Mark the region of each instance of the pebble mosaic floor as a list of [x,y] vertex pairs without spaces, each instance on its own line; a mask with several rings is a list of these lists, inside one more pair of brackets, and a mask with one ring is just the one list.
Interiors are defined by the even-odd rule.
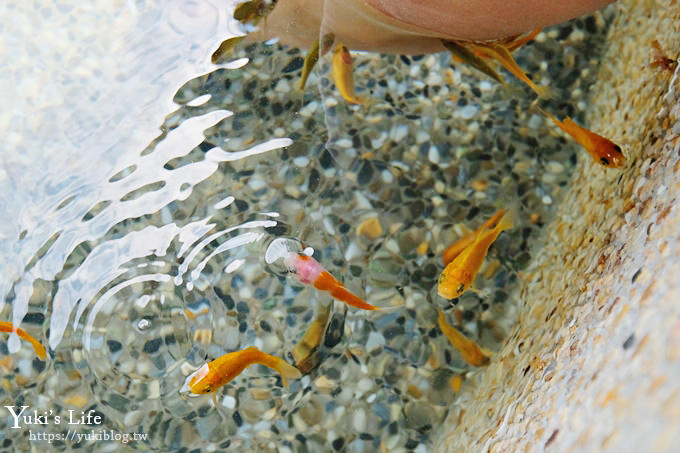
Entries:
[[[2,319],[13,319],[12,303],[22,298],[29,300],[22,326],[56,348],[47,364],[32,359],[25,347],[11,356],[6,342],[0,348],[6,370],[0,394],[6,400],[41,408],[95,410],[113,431],[149,433],[146,442],[132,441],[127,448],[184,451],[431,451],[433,440],[457,398],[451,382],[467,382],[477,371],[465,364],[436,326],[437,308],[445,310],[449,321],[487,349],[498,351],[516,321],[518,278],[541,246],[536,239],[544,225],[552,218],[577,161],[591,158],[530,108],[533,94],[505,72],[511,87],[504,89],[442,54],[410,57],[355,53],[355,77],[358,93],[376,100],[368,107],[347,106],[332,86],[327,59],[322,61],[303,95],[294,90],[302,64],[302,51],[269,43],[250,45],[238,51],[231,64],[187,81],[173,96],[177,109],[164,119],[159,136],[122,166],[120,160],[84,202],[79,195],[66,196],[46,210],[73,213],[70,230],[53,231],[33,255],[25,270],[40,269],[58,243],[73,244],[54,275],[14,286],[5,297]],[[553,113],[583,122],[588,90],[598,72],[598,56],[612,10],[547,29],[515,55],[518,62],[538,83],[550,85],[558,96],[544,105]],[[309,373],[285,390],[275,372],[255,366],[219,391],[217,410],[208,397],[185,398],[178,391],[187,375],[207,360],[252,345],[292,361],[297,347],[315,322],[323,328],[318,348],[308,356]],[[481,291],[448,302],[435,294],[443,249],[502,207],[515,207],[520,214],[516,227],[500,236],[476,282]],[[269,246],[279,238],[296,248],[313,247],[315,258],[370,304],[391,308],[383,312],[360,312],[298,283],[263,258]],[[8,430],[9,418],[0,419],[6,451],[33,446],[25,431]],[[54,450],[89,449],[95,442],[54,441]],[[62,433],[63,426],[47,425],[44,432]]]

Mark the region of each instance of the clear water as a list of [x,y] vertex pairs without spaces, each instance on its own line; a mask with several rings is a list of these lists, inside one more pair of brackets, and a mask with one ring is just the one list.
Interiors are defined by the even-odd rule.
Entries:
[[[265,42],[238,49],[232,61],[216,69],[209,57],[220,41],[239,30],[230,18],[233,6],[204,1],[127,2],[78,4],[9,2],[1,6],[0,87],[7,105],[0,112],[4,140],[0,170],[0,197],[1,318],[22,327],[51,349],[46,366],[14,335],[0,346],[4,376],[0,392],[5,402],[57,414],[94,410],[104,422],[84,427],[53,423],[13,430],[10,414],[0,420],[4,448],[43,448],[27,430],[56,434],[111,429],[118,433],[147,433],[148,438],[129,442],[131,448],[277,451],[373,451],[378,448],[429,451],[431,435],[457,398],[448,381],[471,371],[436,326],[437,307],[447,310],[450,322],[493,351],[511,331],[517,275],[530,259],[534,237],[553,212],[579,151],[527,109],[533,97],[515,80],[506,91],[463,67],[452,68],[446,54],[410,58],[357,53],[355,78],[359,92],[377,101],[368,107],[347,106],[332,85],[328,60],[322,60],[304,95],[293,90],[299,76],[302,51]],[[558,88],[558,100],[549,104],[554,113],[579,117],[596,58],[589,58],[606,24],[591,19],[553,28],[517,55],[519,64],[543,83]],[[441,252],[467,228],[474,228],[500,207],[518,207],[518,225],[498,240],[476,285],[483,290],[450,302],[436,296]],[[188,374],[210,359],[252,345],[293,362],[302,358],[307,375],[285,389],[274,371],[254,366],[220,390],[216,410],[209,396],[189,398],[179,392]],[[400,309],[370,313],[353,309],[291,279],[279,265],[266,263],[265,252],[278,239],[295,248],[312,247],[315,258],[352,291],[378,306],[404,305]],[[120,442],[69,439],[50,443],[49,449],[116,448]],[[357,234],[359,224],[377,216],[383,232],[375,239]],[[323,326],[317,349],[309,351],[299,345],[316,323]]]

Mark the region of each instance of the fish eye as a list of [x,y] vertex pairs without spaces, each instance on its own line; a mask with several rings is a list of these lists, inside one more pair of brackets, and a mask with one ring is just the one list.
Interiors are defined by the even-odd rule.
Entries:
[[440,275],[438,281],[440,283],[444,281],[445,277],[444,273],[443,273],[441,274]]
[[464,284],[460,283],[456,291],[458,293],[462,293],[464,288]]
[[603,157],[600,160],[603,165],[609,165],[609,160],[607,158]]
[[614,146],[614,150],[619,153],[622,154],[622,150],[621,150],[620,146],[615,144]]

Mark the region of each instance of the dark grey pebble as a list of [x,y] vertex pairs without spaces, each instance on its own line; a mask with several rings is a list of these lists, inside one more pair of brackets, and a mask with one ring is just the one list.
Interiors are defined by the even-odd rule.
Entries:
[[114,353],[122,349],[122,344],[119,342],[115,340],[107,340],[107,345],[111,353]]
[[109,395],[108,405],[120,412],[124,413],[128,411],[129,409],[130,400],[118,394],[113,393]]
[[332,442],[333,449],[337,451],[340,451],[344,446],[344,439],[341,437],[337,438]]
[[41,360],[36,357],[37,358],[33,358],[32,365],[35,371],[39,373],[43,371],[44,370],[46,366],[46,362]]
[[145,343],[145,344],[143,348],[143,352],[151,354],[157,352],[159,348],[162,343],[162,339],[160,338],[156,338]]
[[45,316],[41,313],[37,312],[33,312],[35,313],[30,313],[26,314],[23,320],[24,323],[38,324],[42,324],[45,320]]
[[357,182],[361,185],[367,185],[371,180],[374,172],[371,164],[369,160],[364,160],[359,171],[357,175]]
[[634,344],[635,338],[635,336],[633,332],[625,341],[623,344],[623,348],[624,350],[628,349]]
[[283,73],[287,73],[294,72],[299,70],[303,67],[304,61],[304,59],[300,57],[294,57],[282,70]]

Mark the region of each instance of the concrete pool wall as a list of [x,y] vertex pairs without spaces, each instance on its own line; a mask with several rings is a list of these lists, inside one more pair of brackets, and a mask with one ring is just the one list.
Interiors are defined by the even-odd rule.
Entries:
[[667,56],[676,60],[680,51],[680,9],[674,0],[617,2],[618,12],[608,36],[597,82],[592,89],[592,104],[587,125],[622,145],[629,162],[622,171],[604,169],[583,155],[565,197],[543,238],[545,245],[522,276],[517,324],[508,340],[489,365],[473,374],[451,411],[435,451],[676,451],[680,440],[680,295],[680,78],[671,71],[648,66],[655,56],[651,42],[658,39]]

